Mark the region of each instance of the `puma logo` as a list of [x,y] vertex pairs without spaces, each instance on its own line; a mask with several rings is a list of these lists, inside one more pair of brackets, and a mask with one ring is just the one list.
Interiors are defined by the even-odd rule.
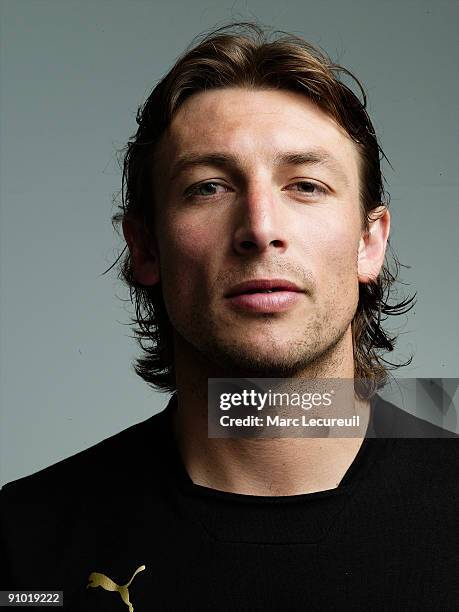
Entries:
[[108,591],[118,591],[123,602],[128,606],[129,612],[134,612],[134,608],[129,599],[129,594],[128,589],[136,574],[146,569],[144,564],[136,569],[131,578],[125,585],[118,585],[112,580],[102,573],[94,572],[91,573],[88,578],[88,583],[86,588],[90,587],[95,588],[99,586]]

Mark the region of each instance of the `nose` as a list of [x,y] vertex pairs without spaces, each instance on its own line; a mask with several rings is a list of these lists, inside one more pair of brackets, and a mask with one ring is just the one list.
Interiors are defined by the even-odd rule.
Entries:
[[279,204],[271,190],[259,185],[249,189],[242,195],[238,205],[238,220],[233,238],[233,249],[237,254],[262,253],[272,247],[279,253],[284,252],[287,247],[285,216],[284,212],[284,222],[282,222],[282,213]]

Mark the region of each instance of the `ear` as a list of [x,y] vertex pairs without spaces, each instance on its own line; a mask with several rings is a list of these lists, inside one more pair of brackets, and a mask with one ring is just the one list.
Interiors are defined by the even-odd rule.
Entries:
[[360,283],[368,283],[372,280],[376,280],[384,263],[387,242],[390,230],[390,213],[386,206],[379,206],[371,212],[372,221],[370,223],[369,230],[360,237],[358,255],[358,278]]
[[136,281],[141,285],[150,286],[157,284],[160,279],[159,256],[159,250],[155,239],[147,244],[145,232],[141,230],[140,224],[136,219],[124,218],[122,223],[123,233],[130,252],[133,274]]

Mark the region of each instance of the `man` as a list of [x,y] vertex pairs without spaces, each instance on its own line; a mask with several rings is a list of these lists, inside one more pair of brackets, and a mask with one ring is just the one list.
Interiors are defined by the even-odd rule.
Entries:
[[[121,268],[135,298],[139,341],[145,353],[135,369],[153,387],[174,392],[165,411],[43,471],[5,486],[2,491],[2,589],[63,591],[65,609],[74,610],[361,610],[454,610],[459,603],[457,572],[457,440],[441,438],[445,432],[384,402],[375,392],[388,377],[377,350],[393,350],[393,341],[380,326],[380,313],[398,314],[408,302],[389,307],[383,295],[393,280],[384,265],[391,216],[384,200],[377,139],[363,104],[337,77],[338,70],[321,52],[294,36],[269,42],[259,27],[247,25],[244,35],[222,27],[183,55],[153,91],[138,115],[139,130],[125,152],[123,210],[118,216],[130,251]],[[368,387],[356,391],[355,406],[366,426],[359,437],[211,438],[208,433],[208,379],[229,378],[366,379]],[[413,438],[388,435],[389,429]]]

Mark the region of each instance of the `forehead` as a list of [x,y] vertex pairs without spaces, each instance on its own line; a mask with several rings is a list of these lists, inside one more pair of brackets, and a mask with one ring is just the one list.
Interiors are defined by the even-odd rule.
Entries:
[[218,151],[237,154],[240,159],[246,159],[248,163],[269,161],[277,152],[305,149],[320,149],[327,152],[339,162],[350,179],[358,174],[358,153],[355,145],[344,129],[306,97],[300,93],[283,90],[252,90],[240,88],[224,88],[200,92],[191,96],[178,109],[160,142],[160,159],[169,166],[184,153],[206,153],[210,151]]

